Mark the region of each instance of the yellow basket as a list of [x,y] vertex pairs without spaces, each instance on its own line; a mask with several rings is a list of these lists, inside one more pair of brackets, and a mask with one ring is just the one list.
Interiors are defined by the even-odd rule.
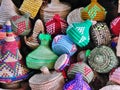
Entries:
[[22,5],[21,6],[19,10],[23,13],[27,13],[25,12],[29,13],[31,18],[34,19],[38,12],[41,6],[43,1],[41,0],[24,0]]

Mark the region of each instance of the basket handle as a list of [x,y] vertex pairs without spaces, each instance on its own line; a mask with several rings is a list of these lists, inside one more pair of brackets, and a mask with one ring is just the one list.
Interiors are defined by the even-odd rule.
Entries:
[[45,66],[42,66],[40,69],[43,74],[50,74],[50,73],[49,69]]

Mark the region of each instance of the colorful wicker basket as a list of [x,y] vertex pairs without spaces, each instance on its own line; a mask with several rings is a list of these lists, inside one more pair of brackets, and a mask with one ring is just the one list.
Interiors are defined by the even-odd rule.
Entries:
[[91,0],[91,3],[82,10],[81,9],[81,13],[82,19],[86,20],[87,19],[98,21],[104,21],[106,16],[106,12],[104,8],[96,1],[98,0]]
[[42,0],[24,0],[19,10],[24,14],[25,13],[29,13],[31,18],[34,19],[39,11],[40,8],[42,4]]
[[42,73],[40,74],[36,74],[29,79],[29,86],[30,86],[32,90],[62,90],[64,83],[64,79],[61,73],[59,73],[55,71],[54,71],[50,73],[47,67],[42,67],[41,69]]

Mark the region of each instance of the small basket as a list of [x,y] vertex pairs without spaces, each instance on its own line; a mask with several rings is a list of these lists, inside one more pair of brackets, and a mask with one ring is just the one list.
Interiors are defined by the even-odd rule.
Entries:
[[82,10],[81,9],[81,13],[82,19],[87,20],[88,19],[98,21],[104,21],[106,16],[106,12],[104,8],[104,7],[101,6],[97,1],[98,0],[91,0],[91,3]]
[[29,13],[31,18],[34,19],[38,12],[42,4],[42,0],[24,0],[19,10],[23,13]]
[[69,25],[74,22],[80,22],[84,21],[81,17],[81,10],[84,8],[83,7],[75,9],[68,14],[67,18],[67,22]]
[[41,69],[42,73],[43,74],[36,74],[29,79],[29,86],[30,86],[32,90],[62,90],[64,83],[64,79],[61,73],[55,72],[55,71],[51,73],[49,72],[48,68],[43,66]]

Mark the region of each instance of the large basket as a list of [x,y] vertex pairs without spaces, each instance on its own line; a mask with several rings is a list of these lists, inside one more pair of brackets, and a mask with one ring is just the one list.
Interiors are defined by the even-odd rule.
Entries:
[[47,4],[46,6],[42,6],[40,10],[40,16],[42,20],[46,23],[46,21],[47,21],[52,18],[55,14],[59,14],[61,18],[66,19],[67,16],[71,9],[70,5],[67,5],[69,4],[59,2],[59,0],[51,0],[51,3]]
[[[36,74],[32,77],[29,79],[29,86],[30,86],[32,90],[62,90],[64,83],[64,79],[61,73],[58,73],[54,71],[55,72],[50,73],[48,70],[48,68],[46,72],[46,70],[41,72],[44,72],[41,74]],[[41,68],[45,68],[47,67],[43,67]]]

